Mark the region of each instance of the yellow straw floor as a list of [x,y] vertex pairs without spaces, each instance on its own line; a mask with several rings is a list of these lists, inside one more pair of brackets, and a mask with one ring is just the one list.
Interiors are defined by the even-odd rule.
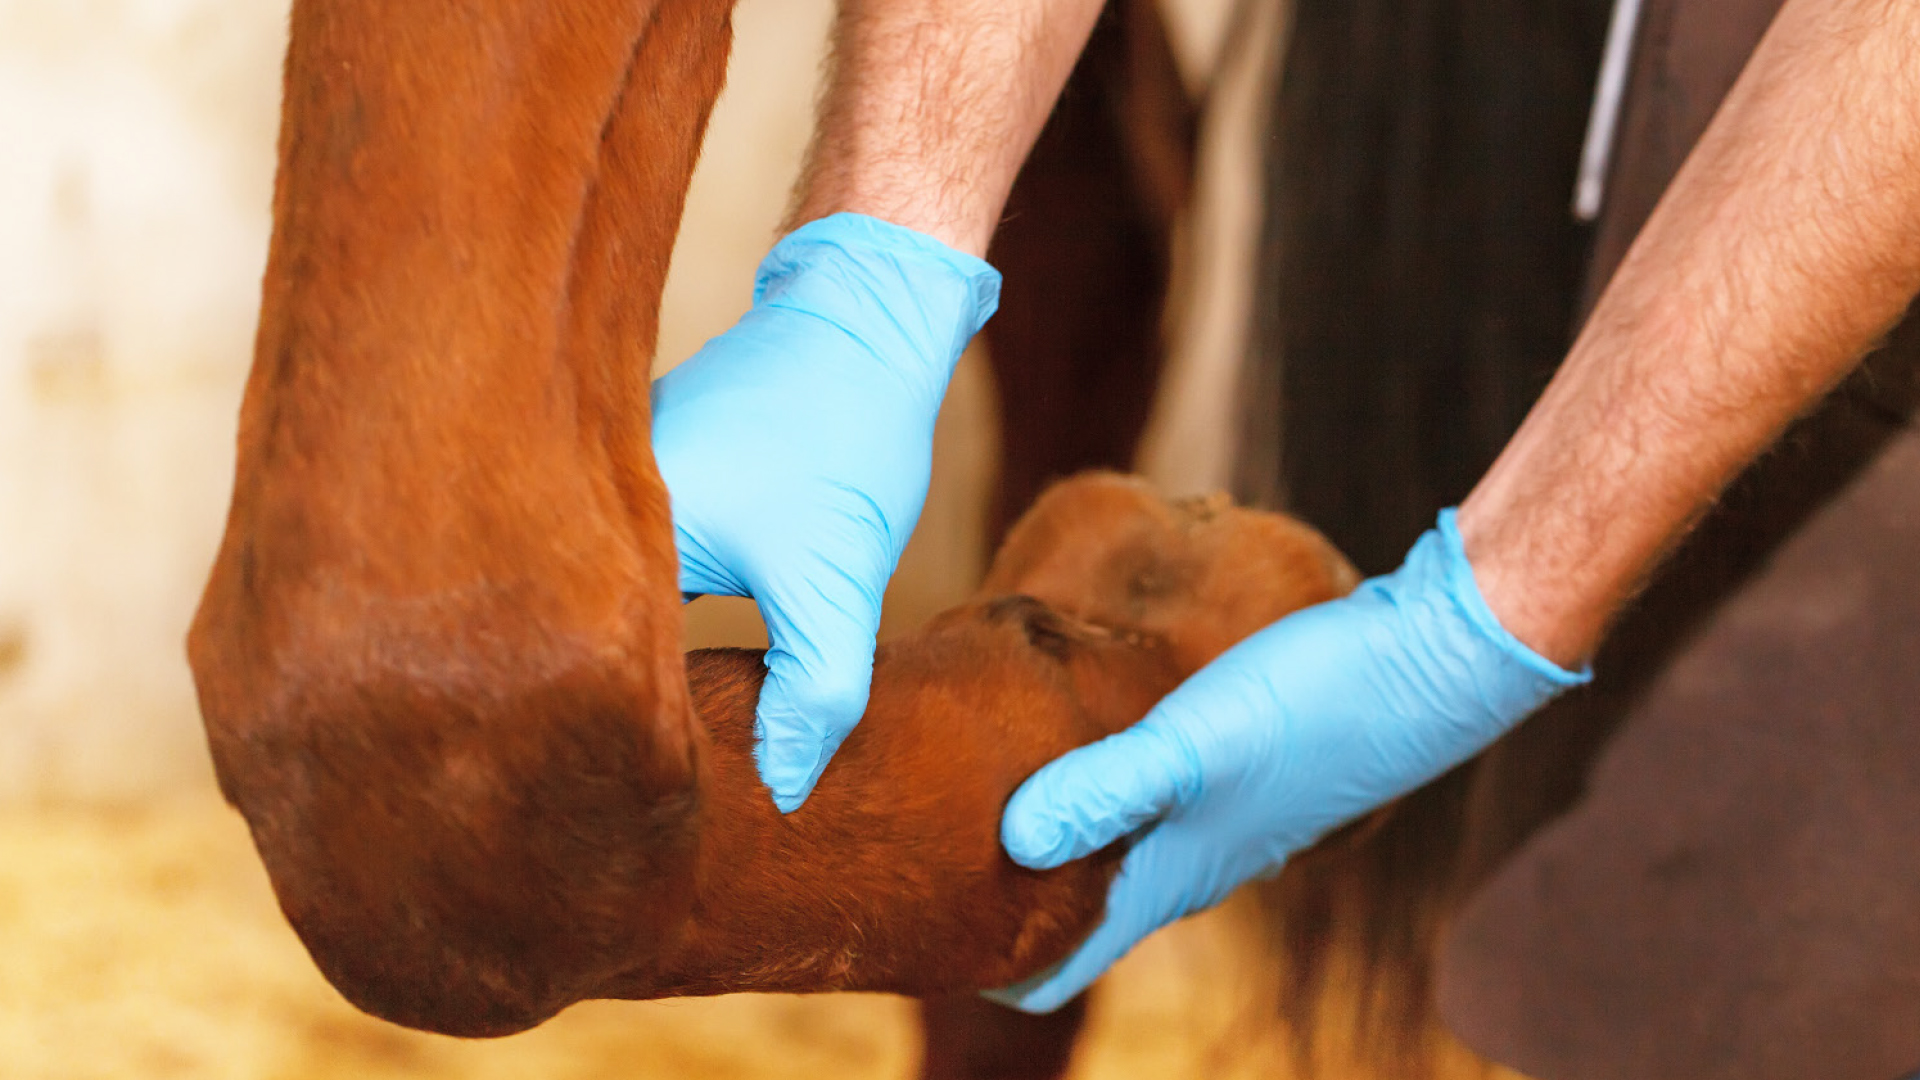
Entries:
[[[913,1076],[919,1052],[910,1002],[879,995],[800,997],[753,996],[646,1003],[598,1002],[580,1006],[534,1032],[501,1040],[469,1042],[407,1031],[358,1014],[324,983],[279,915],[239,819],[209,794],[123,811],[54,808],[0,812],[0,1080],[401,1080],[599,1080],[603,1078],[901,1078]],[[1272,984],[1245,909],[1229,908],[1148,941],[1112,978],[1076,1060],[1075,1075],[1117,1080],[1286,1075],[1285,1056],[1270,1035],[1258,986]]]

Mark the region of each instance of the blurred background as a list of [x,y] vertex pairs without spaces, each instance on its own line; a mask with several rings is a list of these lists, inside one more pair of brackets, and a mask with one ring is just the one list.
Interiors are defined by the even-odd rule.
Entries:
[[[323,983],[278,915],[240,823],[214,796],[181,640],[225,518],[238,400],[248,363],[266,244],[286,4],[264,0],[0,0],[0,957],[0,1078],[99,1077],[908,1076],[917,1052],[909,1004],[880,996],[585,1005],[538,1031],[499,1042],[465,1043],[403,1031],[358,1016]],[[746,309],[752,269],[770,243],[805,141],[832,0],[741,0],[730,82],[714,116],[667,286],[659,354],[662,368],[686,357]],[[1187,253],[1170,322],[1172,359],[1139,466],[1171,494],[1223,487],[1255,209],[1253,131],[1280,19],[1277,0],[1256,12],[1260,48],[1234,49],[1203,134],[1202,194],[1180,241]],[[1259,1011],[1240,917],[1231,910],[1153,942],[1118,972],[1076,1067],[1084,1076],[1284,1075],[1248,1020]],[[932,497],[888,599],[888,627],[910,626],[967,593],[984,564],[980,525],[994,469],[993,386],[979,355],[968,355],[942,412]],[[1233,0],[1164,0],[1183,68],[1196,88],[1213,74]],[[689,610],[689,645],[755,644],[761,629],[746,602],[701,601]]]

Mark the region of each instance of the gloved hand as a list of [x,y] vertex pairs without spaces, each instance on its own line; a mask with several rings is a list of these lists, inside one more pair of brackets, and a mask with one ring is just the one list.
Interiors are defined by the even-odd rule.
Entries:
[[1073,955],[1051,970],[988,997],[1030,1012],[1047,1012],[1068,1001],[1148,933],[1184,915],[1210,907],[1248,879],[1276,874],[1287,858],[1331,830],[1419,786],[1474,754],[1556,694],[1590,676],[1562,670],[1502,629],[1476,586],[1450,509],[1416,544],[1399,571],[1364,582],[1352,595],[1293,614],[1242,641],[1175,690],[1134,727],[1047,764],[1015,793],[1002,820],[1002,842],[1016,863],[1045,869],[1088,854],[1150,824],[1127,854],[1108,898],[1105,919]]
[[797,809],[866,707],[883,590],[917,521],[928,489],[935,417],[962,348],[996,308],[1000,277],[988,264],[914,231],[863,215],[842,213],[811,222],[780,240],[758,268],[753,306],[741,321],[652,385],[653,447],[671,500],[682,593],[751,596],[769,630],[768,673],[756,714],[756,764],[782,812]]

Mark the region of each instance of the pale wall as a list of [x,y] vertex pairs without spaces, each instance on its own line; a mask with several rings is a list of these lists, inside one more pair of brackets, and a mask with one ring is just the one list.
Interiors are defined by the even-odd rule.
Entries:
[[[0,801],[131,798],[204,782],[207,767],[180,642],[224,517],[239,389],[246,370],[266,240],[285,6],[263,0],[0,0]],[[730,86],[717,111],[668,287],[659,355],[668,363],[685,357],[744,310],[752,267],[768,243],[802,147],[830,0],[744,0]],[[943,421],[935,490],[907,564],[890,594],[889,615],[908,621],[961,593],[979,566],[978,503],[991,474],[991,390],[976,357],[958,375]],[[1180,368],[1187,403],[1157,420],[1151,469],[1174,488],[1215,484],[1224,455],[1218,412],[1229,385],[1235,284],[1194,287],[1214,329],[1191,334],[1214,359]],[[1227,0],[1184,0],[1181,45],[1195,64],[1211,49]],[[690,617],[698,641],[751,637],[752,611],[714,612],[706,601]],[[1245,221],[1220,227],[1244,239]]]

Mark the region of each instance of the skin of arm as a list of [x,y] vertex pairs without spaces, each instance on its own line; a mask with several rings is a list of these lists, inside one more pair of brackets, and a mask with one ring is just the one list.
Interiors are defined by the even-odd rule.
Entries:
[[968,254],[983,257],[1019,167],[1037,138],[1100,12],[1103,0],[842,0],[833,31],[833,50],[816,130],[783,232],[838,211],[862,213],[922,232]]
[[1514,438],[1459,510],[1457,524],[1487,604],[1510,631],[1550,659],[1574,667],[1591,653],[1612,617],[1733,476],[1857,363],[1920,290],[1920,5],[1892,0],[1789,0],[1631,249],[1561,368]]

